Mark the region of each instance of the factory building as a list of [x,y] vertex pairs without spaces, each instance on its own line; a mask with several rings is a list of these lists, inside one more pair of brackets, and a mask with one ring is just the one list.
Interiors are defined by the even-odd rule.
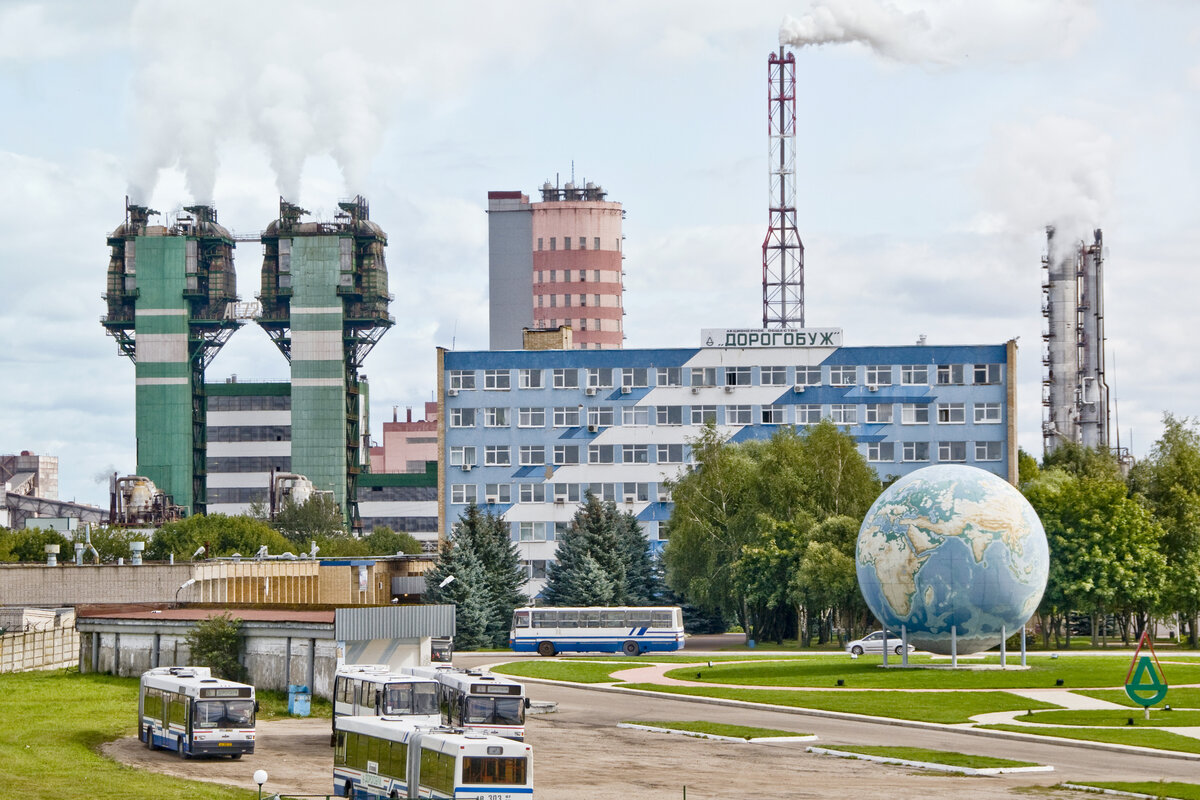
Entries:
[[547,182],[541,188],[542,202],[532,202],[519,191],[495,191],[488,194],[489,232],[489,345],[492,350],[521,349],[523,329],[549,329],[569,325],[574,331],[574,347],[581,349],[620,349],[624,337],[622,204],[605,200],[604,190],[590,182],[581,187],[569,182],[562,189]]
[[271,471],[292,473],[291,439],[292,435],[291,388],[287,382],[245,383],[232,378],[223,383],[206,384],[207,406],[207,473],[208,513],[235,515],[248,513],[253,502],[268,507]]
[[379,473],[424,473],[428,462],[437,460],[437,410],[439,404],[435,401],[424,403],[424,420],[413,420],[411,407],[407,409],[406,420],[400,422],[397,409],[393,408],[393,421],[383,423],[382,445],[371,447],[370,452],[372,471]]
[[546,350],[438,351],[439,420],[443,449],[438,492],[442,530],[449,530],[472,501],[504,516],[532,578],[531,594],[541,590],[545,568],[587,489],[637,516],[652,545],[660,548],[672,507],[666,482],[692,464],[689,443],[708,422],[732,442],[768,437],[785,424],[802,428],[828,418],[849,432],[880,477],[899,476],[934,463],[963,463],[983,468],[1015,483],[1017,463],[1015,412],[1015,344],[843,347],[840,329],[814,330],[702,331],[700,347],[603,351]]

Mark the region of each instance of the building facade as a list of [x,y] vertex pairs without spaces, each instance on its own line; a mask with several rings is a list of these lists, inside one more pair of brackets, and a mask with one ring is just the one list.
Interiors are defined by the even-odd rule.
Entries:
[[442,459],[438,499],[442,530],[448,530],[471,502],[504,515],[531,576],[530,594],[542,589],[545,567],[587,490],[637,516],[652,546],[661,548],[672,507],[666,482],[692,464],[689,444],[710,421],[731,442],[768,437],[782,425],[807,426],[828,418],[851,434],[880,477],[901,476],[928,464],[952,462],[977,466],[1016,482],[1015,341],[997,345],[842,347],[840,329],[816,331],[704,331],[701,347],[611,351],[438,351]]
[[412,409],[408,407],[405,421],[400,421],[394,408],[393,422],[383,424],[382,445],[370,447],[371,470],[377,473],[425,473],[427,462],[437,461],[437,401],[424,403],[424,420],[413,420]]
[[267,508],[271,472],[292,473],[292,401],[290,384],[285,382],[242,383],[230,378],[226,383],[206,383],[207,411],[207,445],[206,454],[208,513],[234,515],[248,513],[253,502]]
[[542,201],[531,203],[526,195],[516,191],[488,192],[490,346],[492,350],[521,349],[523,328],[542,329],[570,326],[574,332],[574,347],[581,349],[620,349],[623,341],[623,211],[620,203],[606,201],[604,189],[591,183],[579,188],[570,182],[560,189],[547,182],[542,188]]

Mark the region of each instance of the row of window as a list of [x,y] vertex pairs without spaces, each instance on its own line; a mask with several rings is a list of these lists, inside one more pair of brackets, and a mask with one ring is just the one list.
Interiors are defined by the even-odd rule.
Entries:
[[207,428],[207,439],[211,442],[252,442],[275,441],[291,441],[291,426],[268,426],[236,425],[234,426],[211,426]]
[[[690,446],[683,444],[555,444],[550,446],[551,462],[555,466],[582,464],[581,457],[586,456],[586,463],[598,464],[627,463],[659,463],[680,464],[687,463],[691,460]],[[473,467],[479,465],[478,455],[482,448],[484,466],[505,467],[512,466],[512,448],[508,445],[486,445],[481,448],[474,445],[450,446],[450,465],[454,467]],[[541,466],[547,463],[547,446],[538,444],[518,446],[518,465],[523,466]]]
[[[601,294],[588,295],[581,293],[576,296],[571,294],[538,294],[538,308],[548,307],[553,308],[562,307],[566,308],[575,307],[601,306]],[[610,304],[615,307],[617,303]]]
[[437,497],[436,486],[360,486],[358,488],[358,498],[360,502],[404,501],[408,502],[425,501],[435,501]]
[[529,482],[515,484],[503,483],[479,484],[451,484],[451,504],[507,504],[515,502],[528,503],[581,503],[589,489],[599,500],[617,502],[648,502],[652,499],[662,502],[669,502],[669,494],[665,488],[647,482],[583,483],[560,483]]
[[[586,269],[566,269],[561,271],[561,281],[568,283],[575,281],[586,283],[590,280],[595,283],[603,282],[618,282],[620,278],[620,272],[612,270]],[[549,270],[535,270],[535,283],[542,283],[546,282],[555,283],[559,282],[560,274],[558,270],[553,269]]]
[[291,396],[259,396],[208,396],[207,401],[207,411],[240,411],[263,410],[291,410]]
[[943,441],[938,443],[922,442],[876,442],[867,444],[867,460],[871,462],[895,462],[898,448],[901,455],[900,462],[930,462],[931,448],[936,445],[937,461],[945,463],[966,462],[969,447],[973,446],[975,462],[993,462],[1002,460],[1003,442],[993,441],[968,442],[964,441]]
[[239,473],[268,472],[273,469],[279,472],[291,472],[291,456],[281,456],[215,457],[207,457],[206,462],[207,473]]
[[[1000,384],[1001,380],[1001,364],[906,365],[897,367],[889,365],[774,366],[619,368],[585,368],[584,386],[591,388],[613,388],[617,386],[635,388],[654,386],[664,387],[693,386],[745,386],[758,385],[843,386],[930,385],[931,376],[935,385],[964,385],[967,374],[972,375],[974,385]],[[575,368],[517,369],[517,389],[540,389],[549,386],[556,389],[580,389],[580,370]],[[474,390],[481,386],[485,390],[511,390],[513,369],[484,369],[482,385],[477,382],[477,370],[453,370],[448,370],[448,387],[458,391]],[[550,381],[546,383],[545,372],[551,372]],[[859,380],[859,369],[864,380]]]
[[[513,426],[514,412],[518,428],[545,428],[548,422],[555,428],[581,427],[585,422],[591,428],[610,427],[619,424],[629,426],[643,426],[655,424],[660,426],[718,424],[734,425],[773,424],[814,425],[825,417],[840,425],[875,424],[892,424],[898,420],[905,425],[929,424],[933,419],[940,424],[966,424],[968,404],[961,402],[952,403],[815,404],[726,405],[590,407],[578,406],[552,407],[518,407],[450,408],[449,421],[450,428],[474,428],[481,419],[485,428],[507,428]],[[1002,422],[1002,403],[971,403],[972,420],[978,424],[998,424]],[[724,421],[718,421],[718,408],[724,408]],[[897,404],[900,410],[898,418],[895,412]]]
[[[588,250],[588,237],[584,236],[572,237],[568,236],[563,238],[563,250],[572,250],[573,241],[577,249],[582,250]],[[548,237],[549,247],[549,251],[557,251],[558,237]],[[592,237],[592,250],[601,250],[600,237]],[[546,237],[538,237],[538,250],[543,251]],[[620,239],[619,236],[616,240],[615,250],[620,250]]]

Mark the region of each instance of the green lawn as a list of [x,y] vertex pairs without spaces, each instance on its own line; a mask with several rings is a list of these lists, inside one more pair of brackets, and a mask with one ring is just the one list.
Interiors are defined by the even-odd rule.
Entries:
[[168,777],[120,765],[95,752],[103,742],[136,733],[137,679],[61,671],[8,674],[0,676],[0,782],[4,796],[29,800],[55,800],[85,796],[91,800],[251,800],[256,796],[253,792]]
[[1149,721],[1144,718],[1144,713],[1139,709],[1123,710],[1067,710],[1041,711],[1020,716],[1016,720],[1039,724],[1121,727],[1181,727],[1200,726],[1200,711],[1175,711],[1151,710]]
[[1030,700],[1004,692],[963,692],[930,694],[899,692],[861,692],[847,691],[825,692],[707,687],[665,686],[653,684],[617,684],[621,687],[672,694],[713,697],[784,706],[861,714],[874,716],[951,724],[969,722],[971,716],[989,712],[1058,707],[1051,704]]
[[626,722],[630,723],[686,732],[702,733],[744,739],[804,736],[809,734],[776,729],[752,727],[704,721],[655,721],[631,720]]
[[[1065,688],[1122,686],[1129,668],[1129,658],[1121,656],[1091,656],[1051,658],[1041,656],[1028,658],[1028,670],[980,670],[880,669],[881,657],[873,656],[851,660],[848,656],[830,657],[819,656],[748,664],[722,664],[704,668],[699,679],[708,682],[736,685],[779,686],[833,686],[839,678],[852,688],[949,688],[962,689],[1055,687],[1060,678]],[[1177,683],[1200,683],[1200,664],[1190,665],[1172,665],[1171,680]],[[667,673],[668,677],[684,680],[696,680],[696,669],[682,668]],[[989,657],[983,662],[968,660],[967,664],[998,663],[998,657]],[[930,663],[928,657],[917,657],[909,662]],[[899,658],[891,657],[888,663],[899,664]]]
[[897,746],[857,746],[831,745],[828,749],[867,755],[921,762],[970,769],[975,769],[1038,766],[1034,762],[1018,761],[1000,758],[920,748]]
[[1052,737],[1105,742],[1167,750],[1195,753],[1200,753],[1200,740],[1165,731],[1149,729],[1094,729],[1044,728],[1001,724],[977,726],[982,729],[1001,730]]
[[1158,798],[1174,798],[1180,800],[1200,800],[1200,785],[1189,783],[1159,781],[1155,782],[1095,782],[1071,781],[1073,784],[1149,795]]
[[587,662],[539,661],[520,661],[493,667],[491,671],[520,677],[529,677],[583,683],[604,683],[613,681],[612,672],[627,669],[637,665],[621,662],[609,662],[597,663]]
[[[288,692],[273,690],[256,690],[256,698],[260,705],[257,719],[290,718],[294,716],[288,713]],[[331,718],[332,714],[332,704],[328,699],[310,695],[310,717]]]
[[[1176,709],[1200,709],[1200,688],[1188,688],[1170,688],[1164,703],[1170,705]],[[1109,689],[1105,690],[1082,690],[1075,693],[1122,705],[1137,708],[1142,708],[1131,700],[1123,689]]]

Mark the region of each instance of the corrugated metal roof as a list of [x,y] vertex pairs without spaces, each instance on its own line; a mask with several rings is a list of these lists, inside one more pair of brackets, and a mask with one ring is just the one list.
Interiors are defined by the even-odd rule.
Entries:
[[350,641],[380,639],[396,639],[453,636],[455,631],[455,607],[451,605],[416,605],[412,606],[399,606],[335,609],[335,638],[339,641]]

